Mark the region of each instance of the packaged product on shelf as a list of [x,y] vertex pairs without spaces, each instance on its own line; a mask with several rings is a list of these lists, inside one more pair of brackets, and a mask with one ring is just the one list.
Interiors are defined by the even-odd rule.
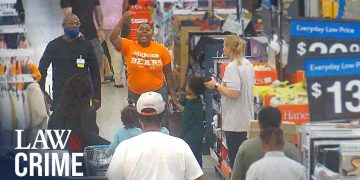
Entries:
[[360,177],[360,142],[356,142],[358,143],[345,143],[341,144],[340,149],[341,149],[340,156],[340,162],[339,171],[342,176],[353,176]]

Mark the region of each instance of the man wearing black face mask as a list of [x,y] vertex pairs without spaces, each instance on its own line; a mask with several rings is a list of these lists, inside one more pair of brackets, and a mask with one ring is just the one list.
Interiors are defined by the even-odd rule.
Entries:
[[[92,44],[87,40],[78,37],[79,35],[79,28],[81,24],[78,17],[74,14],[70,14],[65,17],[63,21],[64,35],[61,36],[53,40],[48,44],[42,57],[40,60],[39,67],[42,76],[39,84],[48,102],[53,109],[61,98],[62,90],[65,83],[69,78],[78,73],[90,73],[93,86],[93,94],[92,105],[97,111],[101,106],[101,87],[99,70]],[[53,84],[52,88],[53,92],[53,101],[45,90],[45,84],[47,75],[47,71],[51,62],[52,64],[52,76]]]

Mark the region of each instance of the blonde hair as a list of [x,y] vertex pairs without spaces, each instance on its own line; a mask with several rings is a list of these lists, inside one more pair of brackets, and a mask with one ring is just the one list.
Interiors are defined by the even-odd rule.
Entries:
[[234,58],[237,62],[238,65],[241,65],[242,60],[244,56],[244,40],[238,36],[236,35],[229,35],[225,37],[224,43],[227,48],[234,54]]

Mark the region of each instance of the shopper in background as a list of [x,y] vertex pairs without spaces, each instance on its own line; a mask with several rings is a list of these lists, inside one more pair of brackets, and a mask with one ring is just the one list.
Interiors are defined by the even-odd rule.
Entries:
[[[232,173],[231,180],[245,180],[247,172],[251,164],[260,159],[264,157],[264,152],[262,149],[262,143],[260,137],[256,137],[245,141],[241,145],[237,153]],[[258,117],[258,121],[260,129],[261,130],[268,128],[280,128],[281,122],[281,115],[280,111],[276,108],[272,107],[265,107],[259,112]],[[284,146],[283,150],[286,156],[298,162],[301,162],[300,154],[294,144],[286,142]]]
[[252,164],[249,169],[246,176],[246,180],[280,180],[284,179],[289,180],[307,180],[306,173],[306,169],[299,163],[285,156],[284,152],[282,152],[283,146],[284,148],[283,131],[279,128],[271,127],[261,130],[260,137],[262,142],[263,150],[265,153],[265,157],[257,161]]
[[186,86],[186,94],[180,98],[179,103],[180,105],[184,106],[184,110],[182,115],[181,124],[181,128],[180,137],[189,145],[197,160],[200,166],[202,167],[202,142],[204,135],[204,131],[205,131],[204,127],[203,108],[203,103],[200,95],[204,94],[205,90],[204,79],[201,77],[195,76],[191,76]]
[[136,127],[136,125],[138,121],[138,114],[134,106],[129,105],[124,108],[121,112],[121,120],[124,126],[124,127],[118,129],[115,133],[112,139],[110,147],[107,151],[106,153],[108,156],[112,155],[118,145],[123,141],[130,138],[138,135],[142,133],[142,131],[140,128]]
[[[142,129],[138,128],[139,119],[138,114],[135,107],[130,105],[124,108],[121,112],[121,120],[124,127],[119,128],[115,133],[113,137],[109,148],[106,153],[109,156],[113,154],[117,146],[123,141],[127,139],[131,138],[140,134],[143,132]],[[169,134],[169,132],[167,128],[163,127],[161,127],[160,132],[164,133],[165,134]]]
[[111,58],[111,60],[114,72],[114,86],[118,88],[124,88],[124,84],[122,75],[123,71],[123,67],[122,56],[120,52],[116,51],[110,40],[110,38],[111,30],[114,28],[118,21],[122,16],[122,15],[126,10],[128,6],[128,0],[100,0],[102,9],[104,14],[104,29],[105,33],[106,41]]
[[221,94],[222,116],[222,128],[225,132],[226,141],[228,149],[228,154],[230,161],[230,166],[233,167],[236,154],[241,143],[246,140],[247,132],[249,129],[249,121],[254,119],[253,89],[255,78],[254,68],[248,60],[244,58],[244,41],[239,36],[233,35],[229,35],[225,37],[223,51],[226,57],[230,59],[231,62],[226,66],[222,83],[217,82],[214,78],[204,84],[210,89],[215,89]]
[[202,178],[203,173],[190,148],[184,141],[178,138],[170,136],[160,132],[160,128],[166,104],[160,94],[155,92],[146,92],[141,95],[137,102],[136,108],[140,118],[140,123],[144,132],[144,133],[127,140],[126,140],[119,144],[115,151],[108,169],[107,176],[110,180],[144,179],[149,180],[175,180],[194,179],[198,180]]
[[[105,41],[104,25],[104,21],[103,14],[99,0],[60,0],[60,4],[64,14],[66,15],[73,14],[77,15],[82,23],[80,27],[80,31],[85,38],[90,41],[94,48],[94,50],[100,71],[101,81],[104,81],[105,77],[104,72],[104,62],[105,56],[103,50],[101,46],[101,42]],[[111,72],[109,66],[106,67],[108,68],[105,72]],[[97,27],[95,26],[94,17],[95,16],[96,23]]]
[[99,129],[96,123],[96,110],[90,106],[91,96],[91,80],[86,72],[81,74],[77,74],[70,78],[66,83],[63,90],[60,101],[58,106],[50,117],[48,125],[48,129],[72,130],[68,143],[66,146],[68,151],[75,152],[83,152],[83,150],[86,146],[95,145],[107,144],[111,143],[98,135]]
[[[65,83],[69,78],[78,73],[90,73],[92,81],[93,93],[94,91],[92,102],[93,107],[97,110],[101,107],[101,88],[99,71],[92,45],[89,41],[79,38],[79,28],[81,23],[76,15],[70,14],[65,17],[63,21],[64,35],[61,36],[55,39],[48,44],[39,63],[39,70],[41,73],[41,79],[39,82],[41,88],[44,93],[48,103],[53,108],[57,105],[63,88]],[[53,101],[45,89],[48,66],[52,63]]]
[[[169,89],[171,97],[171,101],[173,105],[176,105],[176,96],[171,65],[172,58],[165,46],[156,42],[152,41],[152,38],[154,33],[152,27],[149,23],[141,23],[137,30],[137,35],[138,41],[134,41],[124,38],[119,37],[120,31],[125,23],[130,20],[131,11],[125,12],[120,20],[111,33],[110,39],[116,50],[121,51],[124,57],[127,66],[128,84],[128,99],[132,99],[136,102],[142,93],[150,91],[155,91],[161,94],[164,100],[167,102],[168,90]],[[164,77],[167,79],[165,84]]]

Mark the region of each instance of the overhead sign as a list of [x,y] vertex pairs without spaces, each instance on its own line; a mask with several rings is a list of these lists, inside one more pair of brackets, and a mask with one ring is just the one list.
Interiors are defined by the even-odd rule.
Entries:
[[289,57],[287,69],[288,72],[293,72],[303,69],[304,61],[305,57],[322,55],[329,57],[341,55],[351,57],[360,52],[360,21],[345,21],[322,19],[317,19],[292,19],[290,25]]
[[311,58],[305,59],[304,64],[307,80],[307,88],[310,110],[310,118],[312,122],[321,121],[355,119],[360,118],[360,56],[355,57],[327,58]]
[[271,0],[262,0],[262,5],[269,9],[271,8]]

